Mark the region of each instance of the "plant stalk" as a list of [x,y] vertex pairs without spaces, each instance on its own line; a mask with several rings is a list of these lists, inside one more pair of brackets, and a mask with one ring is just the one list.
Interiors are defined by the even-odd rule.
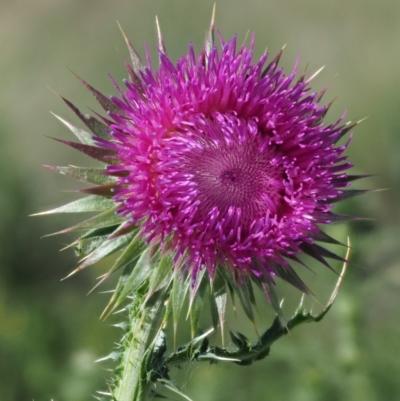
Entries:
[[164,300],[161,296],[150,306],[144,306],[145,303],[143,297],[136,296],[132,304],[130,311],[130,324],[122,342],[123,350],[121,363],[117,369],[117,378],[113,392],[113,400],[118,401],[148,401],[152,383],[147,377],[148,360],[151,360],[152,348],[154,344],[154,340],[160,329],[165,312]]

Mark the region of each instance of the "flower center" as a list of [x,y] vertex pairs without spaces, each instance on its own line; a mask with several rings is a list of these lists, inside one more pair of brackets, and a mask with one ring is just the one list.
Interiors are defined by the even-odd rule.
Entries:
[[247,227],[254,221],[264,217],[269,211],[272,215],[278,213],[282,199],[282,173],[280,168],[270,163],[276,151],[270,147],[262,148],[257,138],[251,137],[242,143],[234,143],[229,146],[223,145],[207,144],[201,150],[197,149],[191,154],[189,167],[197,185],[197,195],[200,201],[199,210],[200,218],[204,218],[208,213],[216,207],[222,215],[226,214],[231,206],[241,209],[241,220],[242,226]]
[[240,172],[235,169],[229,169],[231,170],[226,170],[222,172],[220,177],[222,184],[227,185],[234,184],[238,179]]

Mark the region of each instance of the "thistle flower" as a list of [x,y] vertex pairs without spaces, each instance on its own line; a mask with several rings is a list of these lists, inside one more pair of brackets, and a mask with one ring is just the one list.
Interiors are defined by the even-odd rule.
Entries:
[[[204,293],[201,282],[206,281],[221,324],[223,313],[216,299],[228,289],[238,293],[247,315],[252,319],[252,281],[263,289],[274,306],[279,309],[273,286],[278,276],[306,293],[310,293],[291,265],[292,261],[302,263],[300,256],[304,252],[330,268],[326,258],[342,259],[315,242],[339,243],[322,231],[321,225],[348,219],[332,212],[332,204],[364,191],[345,190],[351,181],[362,177],[347,175],[346,171],[352,166],[343,155],[349,143],[337,144],[358,122],[341,125],[345,115],[332,124],[325,124],[323,120],[330,106],[319,104],[325,91],[313,93],[309,85],[313,77],[297,76],[298,61],[288,76],[278,65],[282,51],[268,64],[269,54],[264,54],[257,60],[254,55],[254,34],[249,46],[238,46],[236,36],[228,40],[219,37],[220,48],[214,44],[213,21],[204,48],[198,55],[191,44],[187,54],[174,63],[169,59],[159,30],[159,67],[153,67],[148,52],[145,66],[125,36],[133,64],[126,64],[130,79],[125,81],[123,89],[114,82],[120,96],[109,99],[82,80],[107,112],[107,117],[84,116],[70,101],[64,100],[92,132],[86,132],[62,120],[83,143],[61,141],[104,163],[103,169],[47,166],[61,173],[99,186],[82,190],[88,197],[46,213],[94,211],[102,213],[60,233],[78,230],[86,231],[75,243],[79,251],[88,255],[75,272],[118,250],[123,252],[104,279],[117,269],[124,268],[123,276],[112,300],[117,305],[147,279],[148,299],[161,288],[180,287],[191,290],[193,304],[196,293]],[[181,303],[172,311],[177,317]],[[183,291],[175,289],[172,295],[176,297]]]
[[180,264],[183,270],[189,270],[194,280],[203,268],[213,277],[218,265],[237,276],[250,275],[270,281],[279,273],[278,264],[292,274],[287,258],[296,259],[301,250],[314,249],[313,241],[321,233],[317,223],[330,223],[332,203],[343,196],[342,186],[349,184],[344,171],[351,167],[342,155],[347,145],[335,146],[347,129],[336,124],[325,126],[322,119],[328,109],[316,102],[318,95],[309,93],[309,80],[294,82],[297,66],[288,77],[277,66],[277,59],[265,69],[266,55],[253,62],[254,36],[249,48],[237,46],[235,37],[225,42],[221,38],[221,52],[215,47],[197,57],[193,48],[174,65],[164,52],[160,52],[160,65],[157,71],[148,66],[140,76],[141,84],[127,82],[125,91],[120,91],[121,99],[111,98],[120,111],[110,113],[112,140],[97,140],[98,146],[115,152],[118,162],[107,169],[109,175],[121,175],[113,198],[120,216],[129,219],[127,226],[141,224],[142,235],[151,244],[168,242],[168,250],[174,251],[174,262]]
[[[214,43],[214,16],[203,48],[199,55],[190,44],[188,52],[174,64],[168,57],[158,24],[159,67],[152,67],[148,50],[145,65],[123,33],[133,63],[126,63],[129,78],[122,88],[112,79],[120,96],[108,98],[79,77],[107,113],[106,117],[85,115],[71,102],[62,98],[91,132],[83,130],[58,117],[76,136],[80,142],[60,141],[101,162],[103,167],[46,166],[54,171],[96,186],[78,191],[88,196],[41,214],[87,212],[100,213],[58,233],[83,232],[71,245],[84,258],[72,274],[120,250],[120,254],[99,284],[117,270],[123,270],[106,311],[110,313],[128,297],[126,322],[116,325],[125,331],[116,351],[103,359],[117,360],[117,366],[107,392],[99,392],[102,398],[123,401],[143,401],[155,395],[154,382],[183,395],[170,380],[168,373],[170,368],[187,360],[227,361],[247,365],[266,357],[275,341],[299,324],[320,321],[334,303],[346,266],[346,260],[329,251],[318,243],[341,244],[324,232],[322,226],[352,218],[335,214],[332,209],[334,203],[366,191],[346,189],[351,181],[365,177],[346,174],[352,166],[344,154],[350,142],[338,143],[359,122],[342,124],[345,113],[334,124],[325,124],[324,118],[331,105],[319,105],[325,89],[318,93],[312,92],[309,85],[314,76],[297,75],[298,61],[288,75],[278,65],[282,51],[269,62],[269,54],[263,54],[258,60],[254,55],[254,34],[249,46],[238,46],[236,36],[226,41],[220,35],[218,47]],[[277,276],[308,294],[312,294],[297,274],[291,263],[303,264],[301,254],[308,255],[330,268],[327,258],[344,261],[342,273],[329,301],[318,315],[307,313],[300,305],[291,319],[283,321],[274,286]],[[224,324],[227,294],[237,295],[248,318],[254,323],[253,307],[255,303],[253,283],[264,291],[278,315],[271,326],[253,343],[242,334],[230,332],[233,347],[211,346],[207,338],[211,331],[198,335],[198,322],[204,301],[208,296],[213,326],[220,326],[224,341]],[[166,343],[163,329],[171,314],[176,334],[178,319],[188,291],[190,295],[189,312],[192,340],[166,355]]]

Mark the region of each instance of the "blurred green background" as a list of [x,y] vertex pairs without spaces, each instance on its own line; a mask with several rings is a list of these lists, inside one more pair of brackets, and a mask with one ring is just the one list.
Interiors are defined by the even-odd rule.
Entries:
[[[86,158],[46,137],[71,138],[66,129],[50,114],[50,110],[76,123],[76,119],[47,85],[82,107],[96,107],[93,100],[66,67],[71,69],[107,94],[115,93],[106,73],[110,73],[120,82],[126,75],[122,60],[128,57],[116,20],[120,23],[141,54],[145,42],[155,55],[155,29],[154,16],[158,14],[170,57],[175,60],[187,50],[189,40],[201,49],[212,8],[213,0],[30,0],[2,0],[0,4],[0,167],[0,400],[9,401],[88,401],[97,390],[104,390],[108,365],[93,362],[109,352],[120,333],[111,326],[116,320],[99,321],[99,316],[109,297],[98,292],[113,288],[112,280],[95,293],[87,296],[97,277],[107,268],[107,262],[65,281],[60,281],[76,264],[73,251],[58,252],[69,240],[61,237],[39,238],[71,223],[63,218],[27,216],[75,198],[73,194],[62,191],[77,188],[76,184],[40,167],[39,163],[88,165]],[[323,322],[299,328],[276,344],[268,358],[248,368],[218,364],[184,367],[178,374],[185,391],[196,401],[276,400],[285,401],[392,401],[400,398],[400,268],[400,233],[398,200],[400,195],[400,2],[396,0],[247,0],[218,0],[217,5],[217,25],[226,39],[236,32],[242,40],[248,31],[257,33],[256,52],[258,57],[266,47],[273,55],[286,43],[282,64],[288,72],[299,53],[303,69],[308,62],[309,75],[325,64],[326,68],[312,85],[317,91],[329,83],[326,102],[337,97],[327,120],[333,121],[347,108],[349,120],[370,117],[357,128],[348,153],[357,174],[377,174],[357,187],[390,189],[348,201],[337,209],[341,212],[367,217],[373,220],[332,227],[332,232],[343,241],[350,234],[353,248],[350,268],[334,308]],[[303,275],[321,303],[326,302],[337,277],[317,265],[315,274]],[[287,303],[285,311],[288,317],[301,295],[280,285]],[[228,316],[228,328],[249,332],[246,321],[239,312],[238,318]],[[271,308],[261,306],[258,326],[261,331],[273,319]],[[187,339],[187,330],[182,323],[180,341]],[[314,302],[313,310],[322,308]],[[177,395],[165,393],[175,400]],[[204,328],[210,324],[205,317]]]

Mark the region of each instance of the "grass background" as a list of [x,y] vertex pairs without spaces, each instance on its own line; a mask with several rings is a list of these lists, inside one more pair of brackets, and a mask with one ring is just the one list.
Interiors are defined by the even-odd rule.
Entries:
[[[82,401],[91,399],[96,390],[105,390],[106,365],[94,364],[94,360],[108,353],[119,334],[110,321],[101,322],[98,318],[108,298],[97,293],[86,296],[97,278],[107,267],[107,262],[66,281],[59,282],[76,264],[73,251],[57,252],[68,240],[60,237],[39,238],[72,223],[62,218],[33,218],[28,215],[66,202],[75,197],[63,190],[76,188],[76,184],[39,167],[38,163],[87,165],[88,161],[75,152],[45,137],[70,138],[69,134],[48,111],[78,123],[48,86],[80,106],[97,108],[91,97],[66,68],[70,68],[106,94],[115,93],[106,73],[111,73],[119,83],[126,75],[122,59],[129,57],[116,23],[117,19],[142,55],[143,43],[148,43],[154,57],[156,40],[154,16],[158,15],[170,57],[175,60],[187,50],[189,40],[201,49],[214,1],[176,0],[2,0],[0,4],[0,168],[0,399],[6,401]],[[256,56],[266,49],[273,55],[286,43],[282,64],[288,73],[300,53],[302,69],[308,64],[309,75],[325,64],[325,69],[312,84],[316,91],[329,84],[326,101],[337,98],[327,119],[331,122],[348,109],[347,119],[370,117],[356,129],[348,154],[355,167],[354,174],[377,174],[362,183],[364,187],[390,189],[348,201],[337,209],[341,212],[369,217],[374,220],[333,227],[332,232],[343,240],[350,234],[353,248],[351,258],[353,262],[333,310],[319,325],[301,327],[274,346],[271,356],[248,368],[223,365],[187,367],[177,373],[187,392],[195,401],[233,401],[271,399],[298,401],[392,401],[400,396],[400,345],[399,258],[400,132],[400,2],[393,0],[247,0],[218,0],[217,5],[217,26],[226,39],[236,33],[241,41],[248,31],[256,33]],[[321,303],[326,301],[336,279],[334,275],[316,266],[317,275],[305,277]],[[228,327],[245,331],[248,325],[240,314],[228,317]],[[289,315],[299,298],[298,294],[282,286]],[[271,308],[260,307],[259,328],[263,328],[272,318]],[[185,338],[187,331],[182,323],[181,338]],[[111,280],[103,289],[113,288]]]

